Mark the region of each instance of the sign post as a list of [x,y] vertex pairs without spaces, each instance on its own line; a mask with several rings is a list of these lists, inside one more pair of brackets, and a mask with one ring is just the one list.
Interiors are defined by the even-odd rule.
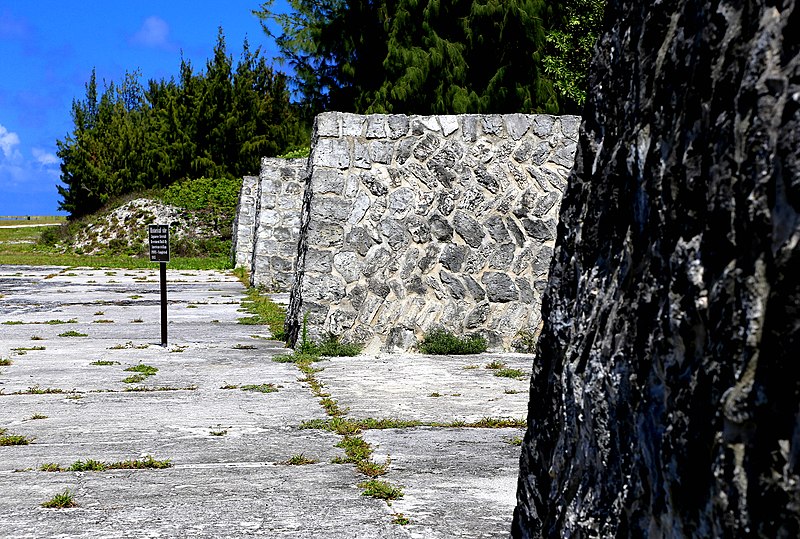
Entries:
[[149,225],[150,262],[159,262],[160,266],[161,317],[161,345],[167,347],[167,300],[166,277],[166,264],[170,261],[169,238],[169,229],[168,225]]

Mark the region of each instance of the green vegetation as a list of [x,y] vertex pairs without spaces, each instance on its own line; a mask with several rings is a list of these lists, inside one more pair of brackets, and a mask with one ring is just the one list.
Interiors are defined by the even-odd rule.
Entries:
[[289,465],[296,465],[294,466],[314,464],[319,462],[315,460],[307,457],[302,453],[294,455],[285,461],[280,464]]
[[57,335],[60,337],[86,337],[89,335],[87,334],[72,330],[61,333]]
[[552,81],[558,94],[562,113],[573,114],[580,114],[588,88],[587,71],[593,53],[595,42],[601,31],[606,0],[559,0],[556,10],[557,14],[546,34],[547,48],[543,59],[544,71]]
[[501,369],[505,368],[505,363],[498,360],[493,360],[493,361],[486,364],[485,369],[494,370]]
[[11,366],[13,363],[11,359],[5,358],[0,358],[0,366]]
[[278,391],[274,384],[268,383],[258,384],[243,385],[239,387],[240,390],[245,391],[253,391],[263,393],[270,393]]
[[139,72],[127,73],[122,81],[109,83],[100,92],[94,72],[86,85],[86,98],[72,102],[73,132],[58,142],[58,155],[62,162],[61,208],[75,218],[97,211],[114,197],[125,193],[167,186],[187,177],[236,178],[258,171],[261,156],[274,156],[307,143],[307,134],[299,122],[295,106],[290,103],[285,76],[274,72],[259,50],[251,51],[246,41],[238,64],[227,54],[224,36],[220,32],[212,59],[206,62],[205,71],[196,71],[188,61],[182,59],[178,79],[141,82]]
[[372,448],[368,443],[358,436],[345,436],[336,446],[345,450],[345,456],[335,458],[333,462],[338,464],[347,463],[357,463],[363,460],[371,458],[372,452]]
[[499,377],[503,377],[515,379],[521,379],[525,377],[526,373],[522,371],[517,369],[507,368],[503,368],[495,371],[493,376]]
[[159,369],[155,367],[143,364],[139,364],[123,369],[127,372],[134,372],[139,373],[145,376],[152,376],[156,374]]
[[35,413],[28,419],[31,420],[41,420],[46,419],[49,417],[47,416],[39,413]]
[[407,525],[411,522],[410,521],[403,513],[394,513],[392,514],[393,518],[392,522],[393,524],[402,525]]
[[375,479],[371,479],[360,483],[359,482],[358,487],[363,489],[362,495],[384,500],[388,501],[402,498],[404,494],[402,488],[393,485],[389,482]]
[[504,440],[504,442],[510,445],[515,446],[521,446],[523,441],[522,437],[516,436],[511,438]]
[[[0,434],[0,446],[8,446],[29,445],[32,441],[31,439],[25,436],[20,435]],[[4,434],[5,430],[2,431]]]
[[106,366],[119,365],[120,363],[116,361],[99,360],[97,361],[91,362],[90,365],[97,366]]
[[54,495],[51,499],[46,501],[41,504],[42,507],[49,508],[60,509],[76,507],[77,505],[74,499],[74,495],[68,488],[64,492]]
[[331,431],[343,435],[357,434],[364,430],[371,430],[410,428],[422,426],[444,428],[504,428],[513,427],[522,428],[526,427],[526,421],[523,417],[518,419],[508,418],[495,418],[487,416],[477,421],[469,422],[462,421],[442,422],[433,422],[414,420],[405,420],[393,418],[385,418],[379,419],[375,418],[351,419],[336,417],[326,420],[317,419],[301,422],[299,429],[314,429]]
[[[552,82],[545,76],[542,61],[546,46],[545,31],[550,21],[548,5],[542,0],[506,0],[502,2],[462,1],[381,0],[372,2],[345,0],[321,3],[313,0],[289,0],[291,11],[285,14],[272,11],[273,0],[267,0],[256,12],[266,33],[274,37],[284,59],[291,65],[295,73],[294,81],[309,111],[334,110],[361,112],[413,112],[419,114],[447,114],[493,112],[558,112],[558,100]],[[275,21],[282,28],[279,36],[272,33],[266,24]]]
[[512,348],[517,352],[531,354],[535,353],[538,339],[538,331],[526,330],[521,330],[516,334],[514,339],[512,342]]
[[61,394],[66,392],[62,389],[56,388],[42,388],[38,385],[34,385],[26,390],[17,391],[13,393],[18,395],[23,394]]
[[69,466],[65,468],[56,463],[46,463],[41,465],[39,470],[49,472],[63,472],[70,471],[75,472],[98,471],[104,471],[116,469],[164,469],[172,466],[170,460],[156,460],[150,455],[140,459],[132,459],[121,461],[108,463],[91,459],[84,460],[78,460]]
[[420,352],[424,354],[435,355],[457,355],[478,354],[486,351],[487,347],[487,343],[483,337],[477,335],[461,338],[454,335],[450,332],[440,328],[428,331],[423,337],[423,341],[418,346]]
[[327,333],[319,343],[308,340],[306,328],[304,323],[303,331],[301,340],[296,349],[298,353],[313,356],[336,357],[351,357],[356,356],[361,352],[362,348],[360,345],[352,343],[340,343],[338,337],[332,333]]
[[274,302],[267,296],[260,293],[258,289],[254,288],[250,288],[247,292],[247,299],[242,301],[241,306],[244,310],[253,316],[239,318],[238,323],[248,325],[268,325],[275,340],[284,340],[285,336],[284,331],[284,325],[286,313],[285,309],[280,305]]

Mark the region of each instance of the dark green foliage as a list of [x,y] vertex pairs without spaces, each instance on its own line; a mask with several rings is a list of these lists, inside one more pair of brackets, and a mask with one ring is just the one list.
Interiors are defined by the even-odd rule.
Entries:
[[303,337],[297,347],[297,352],[313,356],[340,357],[353,357],[358,355],[362,349],[360,345],[352,343],[340,343],[338,337],[332,333],[327,333],[319,343],[308,340],[304,330]]
[[[266,0],[254,14],[261,18],[264,31],[275,39],[284,60],[288,62],[295,72],[294,81],[302,97],[308,119],[321,110],[364,111],[370,106],[366,98],[380,85],[383,69],[382,65],[387,53],[387,29],[397,0],[289,0],[290,12],[285,14],[272,12],[273,0]],[[282,30],[281,35],[274,35],[267,26],[269,20],[277,21]]]
[[[567,86],[566,74],[575,72],[583,77],[587,64],[578,65],[583,53],[573,55],[566,47],[592,44],[596,30],[588,37],[582,34],[584,4],[596,5],[597,0],[564,0],[570,7],[538,0],[289,0],[291,12],[282,14],[272,12],[273,0],[268,0],[254,13],[262,19],[264,30],[275,38],[283,56],[296,71],[294,81],[309,111],[338,110],[366,113],[379,112],[430,114],[454,113],[559,112],[561,95],[571,96],[560,89]],[[273,35],[265,25],[270,19],[281,26],[281,35]],[[548,45],[558,60],[547,63]],[[574,19],[579,21],[563,30],[562,25]],[[552,79],[556,74],[562,85],[556,87]],[[548,38],[555,29],[562,33]],[[585,84],[585,76],[576,85]]]
[[384,62],[385,79],[376,93],[370,108],[373,112],[409,112],[425,114],[463,113],[558,112],[558,105],[552,83],[544,77],[541,58],[545,45],[545,26],[548,14],[544,0],[506,0],[502,2],[481,0],[400,0],[389,28],[388,54]]
[[212,178],[201,177],[196,179],[179,181],[168,186],[157,198],[168,204],[189,210],[199,215],[205,223],[213,223],[214,228],[221,230],[221,237],[230,237],[233,221],[235,217],[242,182],[241,177],[233,178],[226,177]]
[[593,52],[595,42],[601,29],[606,0],[562,0],[558,3],[557,15],[547,33],[547,50],[544,59],[544,71],[552,80],[559,97],[560,109],[562,113],[579,114],[586,97],[588,68]]
[[207,61],[205,72],[196,72],[188,61],[182,60],[178,79],[141,82],[139,72],[128,73],[121,84],[109,83],[99,93],[94,72],[87,84],[85,99],[72,102],[73,132],[57,142],[61,165],[60,208],[69,212],[72,219],[94,212],[120,194],[167,186],[186,177],[199,177],[232,179],[257,172],[261,156],[274,156],[307,143],[307,133],[300,123],[296,107],[290,103],[284,75],[273,72],[258,50],[252,52],[246,41],[242,55],[236,67],[228,54],[221,30],[212,60]]
[[484,338],[477,335],[461,338],[456,336],[450,332],[443,329],[438,328],[429,331],[424,336],[422,341],[419,345],[419,351],[424,354],[437,355],[455,355],[478,354],[487,350],[487,344]]

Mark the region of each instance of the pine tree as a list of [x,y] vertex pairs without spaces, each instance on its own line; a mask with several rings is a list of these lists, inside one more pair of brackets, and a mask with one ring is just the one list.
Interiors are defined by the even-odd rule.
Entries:
[[[283,56],[295,70],[294,82],[309,111],[336,110],[360,112],[441,113],[563,112],[568,106],[571,111],[584,88],[589,51],[599,28],[597,9],[602,13],[603,0],[563,0],[556,2],[537,0],[289,0],[292,11],[286,15],[272,12],[273,0],[268,0],[254,13],[262,19],[264,30],[275,38]],[[281,27],[281,35],[272,35],[266,22],[275,20]]]
[[220,31],[213,58],[207,62],[205,72],[195,72],[190,62],[182,58],[178,80],[140,82],[140,72],[126,73],[122,83],[109,82],[98,97],[96,76],[94,72],[86,86],[86,98],[73,102],[72,113],[74,131],[57,142],[61,166],[60,207],[74,218],[96,211],[114,197],[137,190],[166,186],[188,177],[233,178],[258,171],[260,156],[273,156],[303,144],[308,134],[300,124],[297,108],[290,103],[285,77],[272,71],[259,51],[251,52],[247,43],[241,60],[234,69],[232,58],[227,54],[224,36]]

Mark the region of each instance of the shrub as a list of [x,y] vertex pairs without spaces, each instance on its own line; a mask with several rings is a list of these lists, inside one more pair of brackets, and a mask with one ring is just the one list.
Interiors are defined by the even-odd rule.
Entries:
[[422,341],[419,345],[419,351],[424,354],[435,355],[457,355],[476,354],[485,352],[487,348],[487,344],[484,338],[478,335],[461,338],[448,331],[441,328],[437,328],[427,332],[424,336]]

